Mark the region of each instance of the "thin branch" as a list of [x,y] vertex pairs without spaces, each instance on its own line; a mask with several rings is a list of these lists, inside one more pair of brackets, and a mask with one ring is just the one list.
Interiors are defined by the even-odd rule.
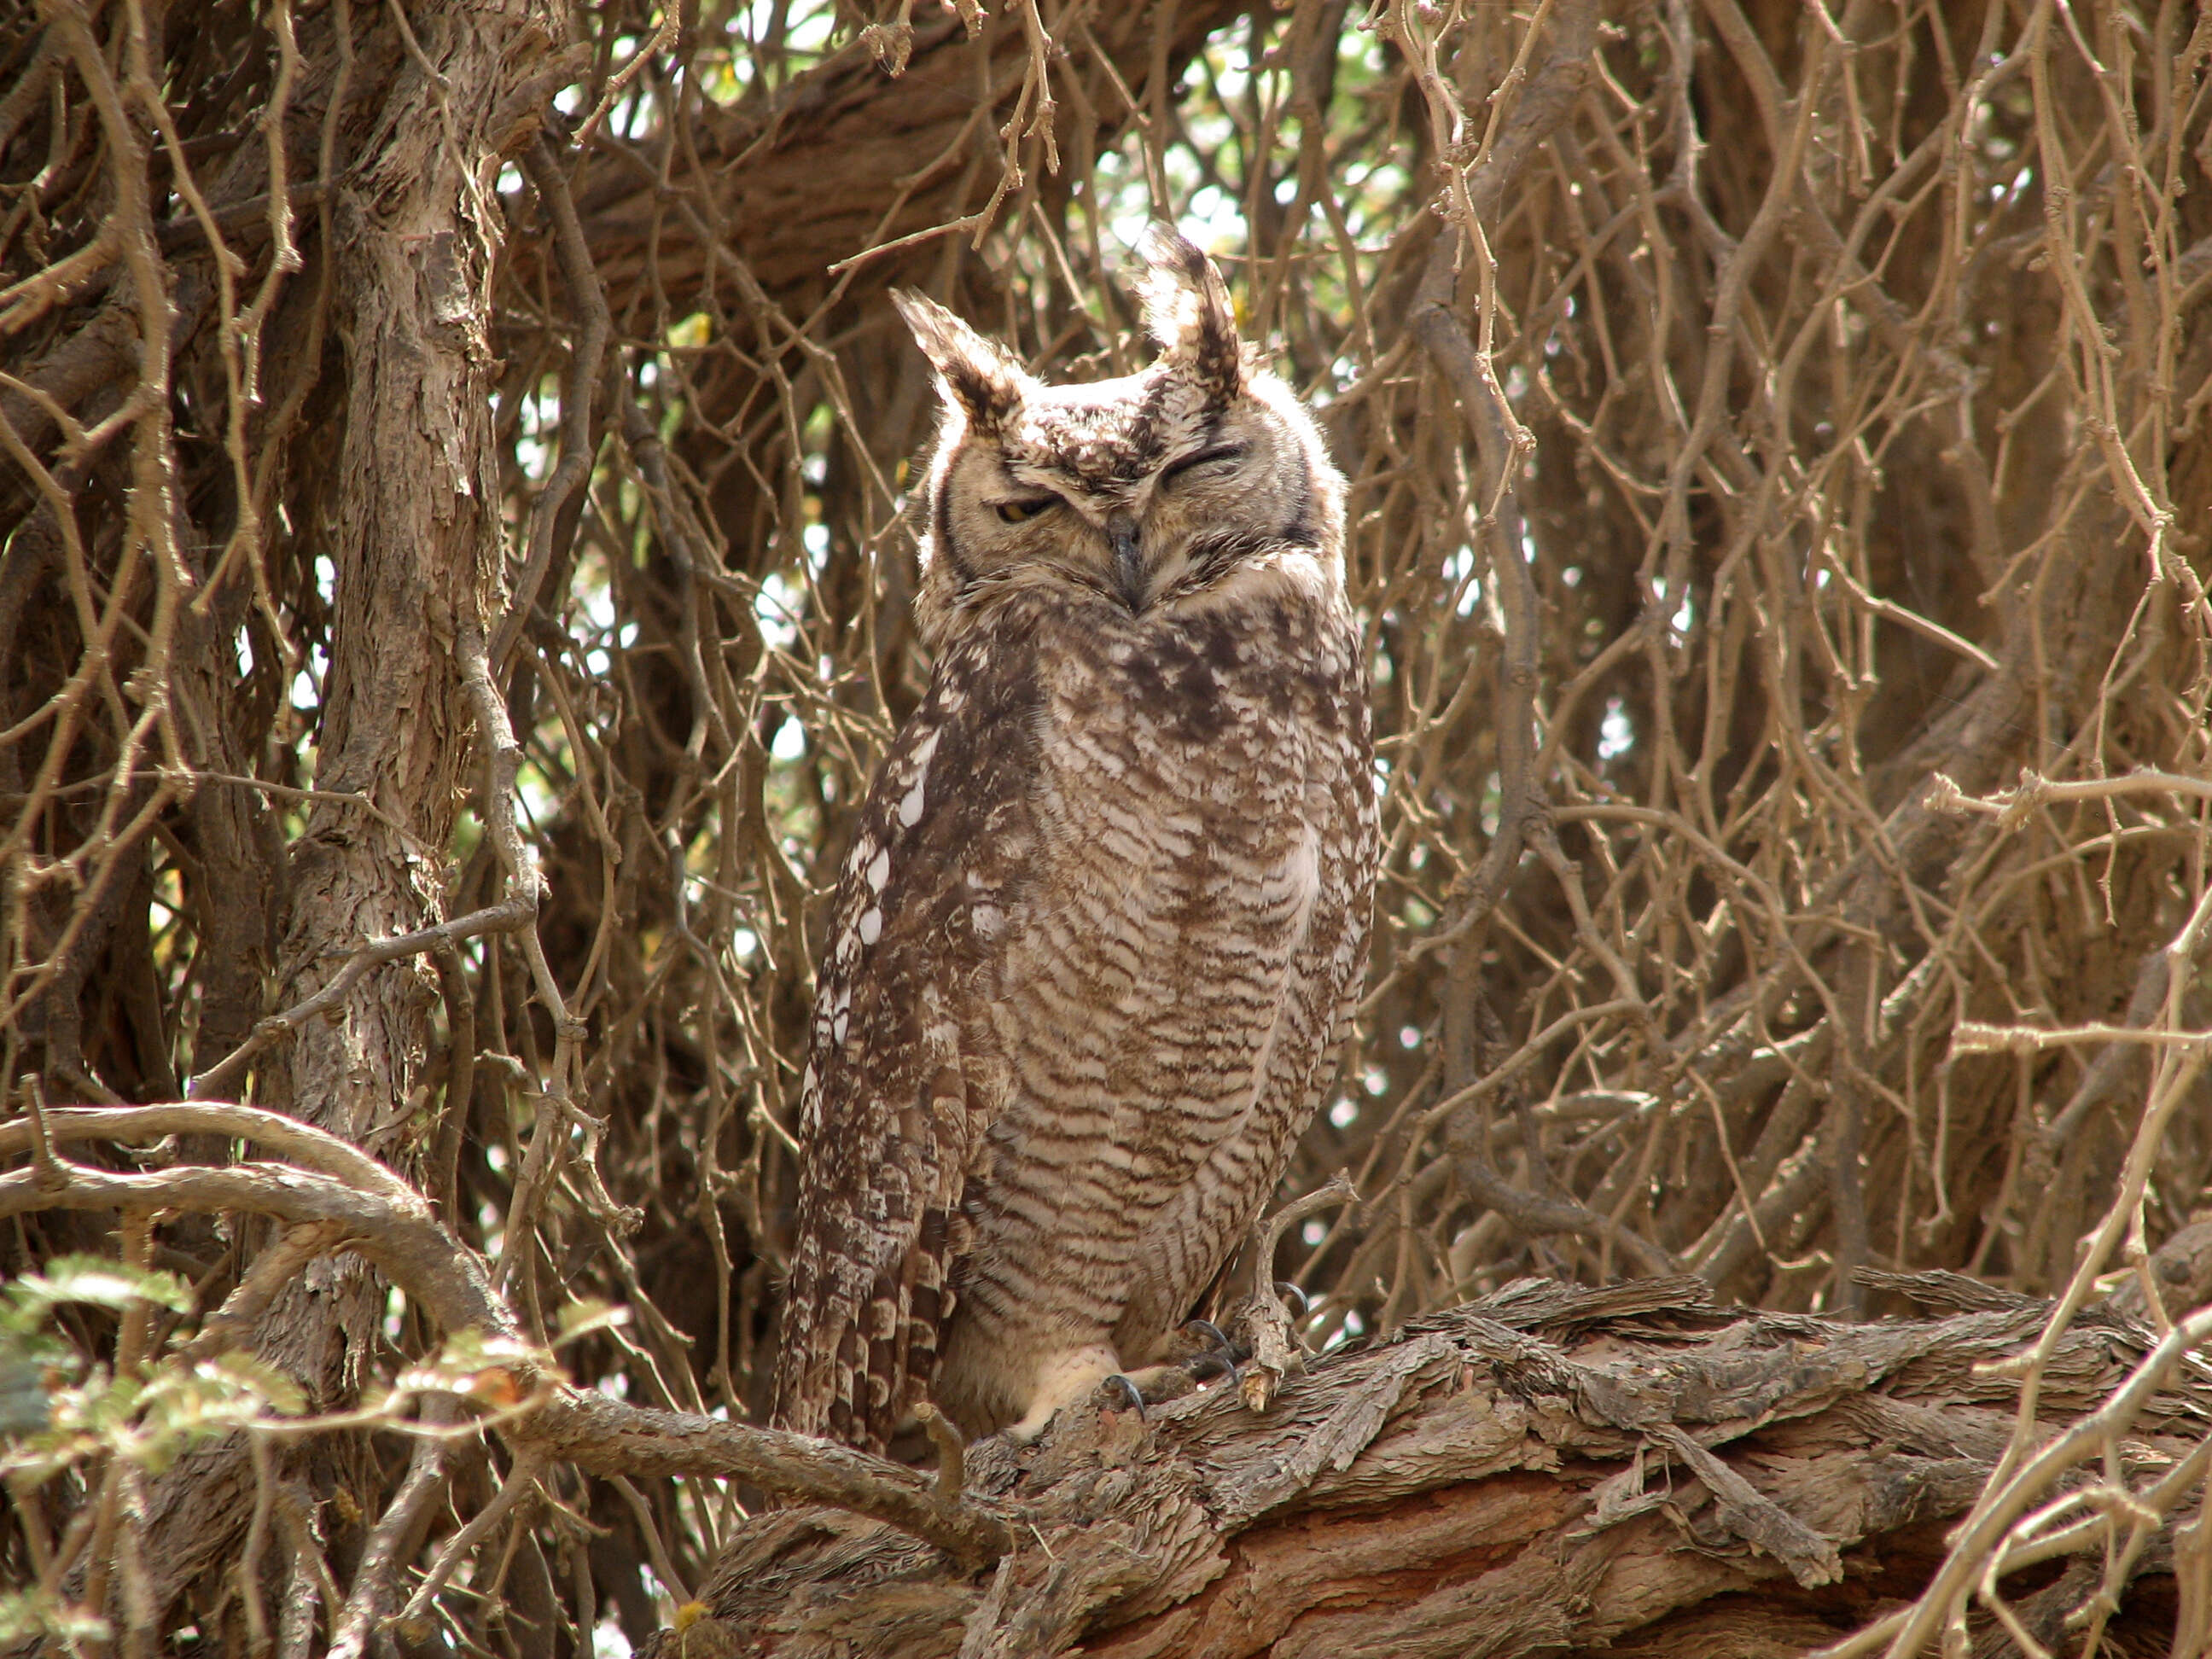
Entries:
[[[295,1227],[328,1228],[333,1246],[358,1250],[448,1334],[472,1331],[499,1344],[519,1395],[545,1389],[544,1403],[499,1422],[501,1435],[539,1456],[566,1460],[592,1473],[647,1475],[721,1475],[797,1498],[876,1516],[978,1565],[1013,1547],[1009,1522],[985,1508],[943,1505],[931,1480],[915,1471],[828,1442],[684,1413],[649,1410],[554,1382],[520,1343],[520,1326],[495,1292],[481,1261],[434,1219],[427,1202],[337,1138],[295,1123],[283,1148],[311,1158],[330,1174],[252,1163],[219,1168],[185,1166],[128,1175],[59,1161],[64,1187],[41,1186],[36,1170],[0,1173],[0,1217],[52,1210],[182,1211],[266,1215]],[[130,1109],[100,1114],[106,1132],[136,1139],[178,1132],[274,1138],[266,1115],[242,1108],[206,1106]],[[88,1111],[52,1114],[56,1134],[92,1134]],[[9,1124],[0,1133],[27,1143],[27,1129]]]

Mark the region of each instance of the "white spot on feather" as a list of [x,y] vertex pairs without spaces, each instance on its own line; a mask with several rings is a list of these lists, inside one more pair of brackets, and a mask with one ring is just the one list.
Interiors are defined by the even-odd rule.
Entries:
[[1311,823],[1307,824],[1285,868],[1296,919],[1294,925],[1297,936],[1303,939],[1307,934],[1321,889],[1318,836]]
[[931,731],[916,748],[908,762],[914,781],[898,805],[898,817],[902,825],[911,827],[920,820],[924,808],[927,770],[942,733],[942,726]]
[[890,853],[885,849],[878,852],[868,866],[866,878],[871,889],[880,893],[886,884],[890,866]]
[[881,935],[883,918],[880,908],[872,907],[859,918],[857,927],[861,943],[865,945],[873,945]]
[[848,1027],[849,1017],[848,1013],[842,1012],[836,1016],[832,1028],[832,1037],[834,1042],[842,1045],[845,1040]]

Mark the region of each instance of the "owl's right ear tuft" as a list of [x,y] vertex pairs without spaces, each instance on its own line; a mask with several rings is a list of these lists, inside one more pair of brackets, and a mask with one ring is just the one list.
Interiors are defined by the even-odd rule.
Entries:
[[971,428],[994,434],[1001,429],[1024,398],[1030,378],[1012,356],[936,301],[912,289],[894,289],[890,298],[936,371],[944,393],[963,410]]

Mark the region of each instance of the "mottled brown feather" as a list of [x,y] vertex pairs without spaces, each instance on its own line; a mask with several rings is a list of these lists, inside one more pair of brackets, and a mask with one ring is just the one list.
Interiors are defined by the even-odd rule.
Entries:
[[777,1368],[775,1422],[879,1450],[927,1395],[971,1434],[1041,1422],[1105,1370],[1153,1362],[1267,1201],[1317,1103],[1363,976],[1377,834],[1362,636],[1341,589],[1342,488],[1304,410],[1242,353],[1218,276],[1196,250],[1172,236],[1153,239],[1148,312],[1165,338],[1155,368],[1125,381],[1048,388],[937,308],[903,303],[946,388],[948,419],[929,471],[931,557],[917,613],[939,657],[928,693],[883,761],[838,885],[818,981],[800,1124],[801,1176]]

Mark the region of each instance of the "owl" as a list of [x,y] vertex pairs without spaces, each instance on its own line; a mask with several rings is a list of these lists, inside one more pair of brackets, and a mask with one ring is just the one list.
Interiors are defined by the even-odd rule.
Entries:
[[799,1192],[772,1408],[777,1425],[879,1452],[925,1399],[969,1436],[1036,1437],[1056,1411],[1118,1375],[1146,1382],[1267,1200],[1316,1106],[1364,975],[1378,835],[1362,635],[1343,588],[1343,483],[1307,410],[1240,341],[1223,278],[1192,243],[1157,228],[1143,246],[1145,313],[1159,355],[1144,373],[1090,384],[1047,385],[944,308],[911,292],[893,298],[936,372],[944,420],[927,469],[925,567],[915,615],[935,665],[926,696],[894,741],[866,799],[823,945],[800,1099]]

